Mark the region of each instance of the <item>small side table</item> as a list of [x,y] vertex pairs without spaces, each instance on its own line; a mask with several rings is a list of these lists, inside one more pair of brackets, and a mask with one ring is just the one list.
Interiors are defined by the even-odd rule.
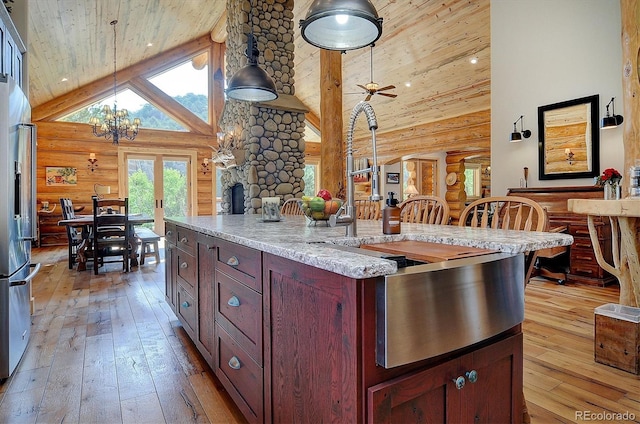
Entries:
[[[640,243],[638,239],[638,231],[640,227],[640,199],[627,198],[619,200],[573,199],[568,199],[568,210],[574,213],[587,215],[589,231],[597,261],[600,266],[618,279],[620,284],[620,304],[628,306],[640,307]],[[608,217],[611,223],[613,264],[607,263],[603,257],[600,247],[594,223],[594,216]]]

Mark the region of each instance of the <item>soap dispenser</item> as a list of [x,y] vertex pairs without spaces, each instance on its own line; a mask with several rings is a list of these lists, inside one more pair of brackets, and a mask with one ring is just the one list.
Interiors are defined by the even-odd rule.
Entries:
[[398,199],[394,198],[395,192],[388,192],[388,198],[386,201],[386,205],[383,210],[382,218],[383,228],[383,234],[400,234],[401,230],[400,213],[400,208],[397,207],[398,203]]

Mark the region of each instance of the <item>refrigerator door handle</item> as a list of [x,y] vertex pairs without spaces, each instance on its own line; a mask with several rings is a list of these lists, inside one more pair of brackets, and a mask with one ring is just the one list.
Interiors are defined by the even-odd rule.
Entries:
[[11,281],[10,286],[20,286],[25,285],[33,279],[38,273],[41,267],[41,266],[40,262],[36,264],[30,264],[30,268],[34,268],[27,277],[23,280],[21,280]]

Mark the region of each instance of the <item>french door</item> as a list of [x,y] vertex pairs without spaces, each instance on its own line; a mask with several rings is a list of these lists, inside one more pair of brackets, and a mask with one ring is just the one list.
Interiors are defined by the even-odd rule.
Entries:
[[139,213],[154,217],[153,230],[159,234],[164,234],[164,216],[186,216],[194,214],[193,183],[193,165],[196,153],[154,149],[122,148],[119,151],[119,167],[121,190],[129,199],[129,213]]

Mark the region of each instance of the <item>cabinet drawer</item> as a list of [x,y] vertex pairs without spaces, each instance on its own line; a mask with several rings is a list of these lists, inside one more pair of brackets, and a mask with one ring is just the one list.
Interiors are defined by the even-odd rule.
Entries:
[[244,246],[222,240],[219,240],[218,245],[217,268],[223,270],[225,273],[261,293],[262,291],[262,280],[261,271],[262,267],[261,260],[261,252],[257,250]]
[[[590,235],[588,226],[585,222],[585,224],[573,224],[569,225],[568,230],[569,234],[575,237],[579,237],[590,238]],[[597,225],[596,223],[595,227],[597,235],[599,240],[609,239],[611,236],[610,229],[610,225]]]
[[177,291],[177,302],[176,307],[178,316],[182,318],[181,321],[192,338],[195,333],[196,323],[196,305],[193,296],[180,284],[178,284]]
[[258,364],[262,365],[262,296],[258,293],[218,270],[216,271],[217,301],[215,316],[216,320],[253,358]]
[[175,252],[177,256],[177,272],[178,280],[189,289],[192,296],[195,296],[195,288],[197,284],[197,265],[195,256],[184,252],[176,248]]
[[593,245],[590,238],[578,237],[574,237],[574,242],[571,246],[572,251],[577,249],[586,250],[584,249],[593,250]]
[[177,227],[177,244],[179,248],[185,251],[195,255],[197,243],[197,237],[195,232],[191,230],[179,227]]
[[[570,273],[575,275],[588,277],[595,278],[603,278],[605,274],[604,270],[599,266],[594,257],[592,262],[581,260],[571,260],[570,267]],[[572,254],[573,257],[573,251]]]
[[249,422],[262,422],[263,412],[263,369],[252,360],[248,354],[239,346],[235,340],[218,325],[216,325],[217,349],[215,373],[218,377]]
[[165,222],[165,239],[167,243],[176,245],[177,240],[177,230],[176,225]]

